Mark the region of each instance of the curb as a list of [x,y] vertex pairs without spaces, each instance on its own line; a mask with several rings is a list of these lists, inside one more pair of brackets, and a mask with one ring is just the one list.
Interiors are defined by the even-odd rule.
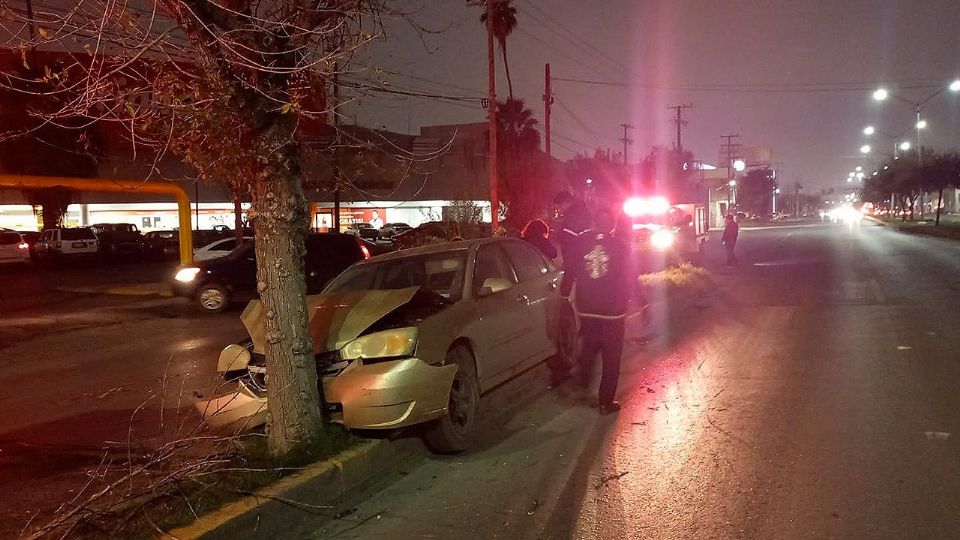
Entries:
[[165,533],[161,538],[194,539],[253,539],[274,537],[277,530],[288,529],[306,514],[316,515],[331,512],[338,507],[349,502],[352,494],[360,492],[366,486],[399,471],[403,465],[422,453],[422,444],[419,439],[403,439],[392,441],[383,439],[367,441],[328,460],[311,465],[296,473],[258,491],[254,494],[230,503],[202,517],[190,524]]
[[59,287],[57,291],[73,293],[94,294],[122,295],[127,296],[153,296],[172,297],[174,296],[170,288],[166,283],[161,282],[159,283],[150,283],[120,286],[94,287]]

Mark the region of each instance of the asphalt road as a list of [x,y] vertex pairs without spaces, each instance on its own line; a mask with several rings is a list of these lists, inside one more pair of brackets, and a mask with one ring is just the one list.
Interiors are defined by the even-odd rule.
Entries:
[[[87,483],[87,474],[110,462],[121,468],[139,453],[192,430],[198,417],[189,414],[195,389],[207,393],[216,385],[216,356],[224,345],[245,336],[236,311],[213,316],[199,314],[188,301],[150,294],[161,289],[155,285],[172,271],[173,263],[70,264],[59,268],[3,269],[0,281],[0,363],[4,379],[0,393],[0,538],[14,538],[25,521],[72,498]],[[126,294],[102,294],[109,288]]]
[[359,539],[454,538],[603,538],[957,538],[960,527],[960,243],[903,235],[866,222],[856,226],[819,224],[743,231],[739,248],[741,265],[732,271],[720,266],[716,245],[710,261],[718,286],[698,319],[680,320],[647,345],[627,347],[619,396],[625,407],[617,416],[599,417],[591,395],[581,395],[565,386],[548,389],[545,379],[527,380],[527,402],[488,420],[475,451],[452,457],[425,456],[388,486],[366,494],[364,501],[335,520],[306,520],[283,531],[265,531],[270,537]]

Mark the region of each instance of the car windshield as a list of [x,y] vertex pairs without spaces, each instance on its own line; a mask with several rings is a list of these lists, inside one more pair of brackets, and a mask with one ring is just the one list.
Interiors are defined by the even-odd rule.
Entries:
[[348,269],[330,284],[325,291],[329,293],[364,290],[402,289],[416,286],[420,286],[455,302],[461,299],[467,258],[467,250],[448,251],[361,264]]
[[90,240],[95,239],[94,233],[88,228],[69,228],[67,229],[62,229],[62,235],[61,233],[62,240]]

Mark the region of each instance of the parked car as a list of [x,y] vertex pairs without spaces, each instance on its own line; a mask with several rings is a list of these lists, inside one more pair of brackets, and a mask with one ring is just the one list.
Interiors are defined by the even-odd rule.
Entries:
[[[226,255],[238,247],[238,242],[236,238],[232,237],[217,240],[195,250],[193,259],[196,262],[215,259]],[[244,237],[241,241],[252,241],[255,239],[252,237]]]
[[[534,247],[517,239],[487,238],[427,246],[401,251],[357,263],[336,278],[320,295],[308,297],[309,322],[326,409],[332,420],[351,429],[382,430],[428,423],[425,439],[438,452],[455,452],[467,449],[477,424],[481,394],[548,358],[554,359],[554,367],[567,369],[577,352],[576,315],[567,301],[557,293],[562,273]],[[252,426],[263,422],[266,412],[266,368],[264,358],[264,311],[260,302],[251,302],[241,317],[252,339],[225,348],[219,358],[218,371],[239,384],[238,391],[196,404],[213,425],[225,425],[241,420]]]
[[175,230],[162,230],[160,231],[153,231],[149,232],[144,235],[144,250],[146,254],[157,258],[161,258],[165,256],[177,255],[179,252],[179,231]]
[[36,248],[38,260],[58,260],[65,258],[95,257],[99,250],[98,241],[94,232],[88,226],[78,228],[53,228],[42,231]]
[[375,228],[369,223],[356,223],[348,226],[344,233],[356,236],[367,240],[376,241],[379,237],[379,230]]
[[125,223],[98,223],[90,226],[97,237],[101,254],[105,256],[110,256],[124,254],[141,254],[143,250],[143,238],[136,225]]
[[[257,283],[255,249],[255,241],[250,241],[220,258],[199,262],[195,265],[179,268],[172,279],[173,290],[176,295],[194,300],[202,312],[213,313],[221,312],[235,302],[249,300],[257,297],[256,287]],[[360,260],[370,257],[370,252],[363,241],[353,236],[335,233],[311,233],[306,236],[305,268],[308,294],[315,294],[347,267]]]
[[31,260],[28,244],[19,232],[10,230],[0,230],[0,264],[28,264]]
[[37,260],[36,245],[40,236],[40,232],[34,231],[18,231],[21,235],[23,239],[27,244],[29,253],[32,260]]
[[380,238],[389,239],[396,235],[412,229],[412,228],[409,224],[397,222],[399,223],[386,223],[380,230]]

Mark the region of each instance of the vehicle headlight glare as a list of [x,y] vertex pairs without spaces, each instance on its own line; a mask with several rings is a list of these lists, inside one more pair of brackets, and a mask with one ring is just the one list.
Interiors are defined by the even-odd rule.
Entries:
[[175,275],[175,280],[182,282],[190,282],[196,279],[201,270],[196,267],[190,267],[179,270]]
[[674,242],[674,236],[672,232],[667,230],[657,230],[651,235],[650,240],[652,247],[659,250],[664,250],[670,248]]
[[409,356],[413,354],[417,339],[417,329],[412,327],[387,330],[367,335],[350,342],[341,350],[341,357],[345,360],[351,360],[361,358],[384,358]]

